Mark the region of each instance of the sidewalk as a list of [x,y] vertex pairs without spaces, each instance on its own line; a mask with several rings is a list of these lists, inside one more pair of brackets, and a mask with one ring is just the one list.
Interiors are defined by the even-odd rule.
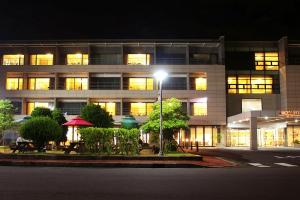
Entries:
[[0,166],[31,166],[54,167],[99,167],[120,168],[124,167],[131,168],[193,168],[210,167],[217,168],[228,167],[232,167],[236,166],[235,164],[222,159],[217,157],[205,156],[202,161],[176,160],[54,160],[24,159],[12,159],[4,158],[0,159]]

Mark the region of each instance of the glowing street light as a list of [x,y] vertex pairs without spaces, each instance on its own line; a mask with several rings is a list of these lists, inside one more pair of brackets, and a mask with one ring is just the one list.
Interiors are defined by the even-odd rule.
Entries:
[[162,116],[162,84],[164,79],[167,78],[168,74],[168,73],[162,70],[158,70],[160,71],[155,72],[153,76],[159,81],[159,93],[160,109],[160,145],[159,156],[163,156],[163,128],[162,123],[163,119]]

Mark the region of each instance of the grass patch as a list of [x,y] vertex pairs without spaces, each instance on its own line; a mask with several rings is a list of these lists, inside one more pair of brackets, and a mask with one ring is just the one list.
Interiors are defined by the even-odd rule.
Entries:
[[184,156],[182,157],[187,156],[197,156],[195,155],[190,153],[178,152],[168,152],[170,153],[166,153],[165,156],[169,156],[180,157]]

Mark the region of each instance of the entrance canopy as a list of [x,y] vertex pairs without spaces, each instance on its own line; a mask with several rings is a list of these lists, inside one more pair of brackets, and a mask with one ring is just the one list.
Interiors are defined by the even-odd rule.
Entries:
[[300,125],[300,114],[299,116],[291,113],[292,112],[286,111],[248,111],[250,112],[246,112],[231,116],[227,118],[228,123],[227,127],[230,128],[249,128],[250,122],[251,119],[255,119],[257,122],[257,128],[262,128],[273,127],[271,128],[287,127],[287,125]]

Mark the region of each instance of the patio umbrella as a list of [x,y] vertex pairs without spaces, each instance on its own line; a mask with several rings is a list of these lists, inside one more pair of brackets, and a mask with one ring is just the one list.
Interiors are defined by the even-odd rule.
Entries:
[[[65,126],[72,126],[72,142],[74,142],[74,128],[78,126],[92,126],[93,124],[83,119],[78,116],[69,121],[63,124]],[[78,137],[78,132],[77,134],[77,139]]]

